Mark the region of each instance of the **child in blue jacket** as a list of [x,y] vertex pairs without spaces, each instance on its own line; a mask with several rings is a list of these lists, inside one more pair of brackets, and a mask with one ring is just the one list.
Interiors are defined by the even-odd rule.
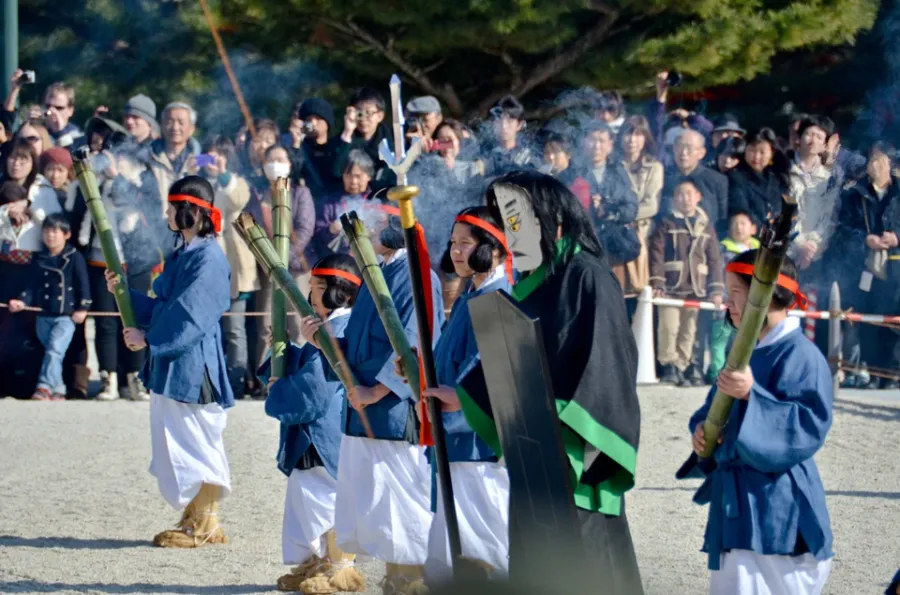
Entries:
[[[299,347],[291,343],[285,354],[285,378],[271,377],[271,360],[267,360],[257,373],[260,379],[268,382],[269,390],[265,405],[266,414],[280,421],[280,441],[277,459],[279,468],[288,478],[282,530],[283,564],[299,566],[277,580],[278,589],[288,591],[312,591],[313,582],[322,582],[341,591],[364,590],[364,578],[352,565],[355,557],[346,555],[337,548],[334,530],[337,473],[342,423],[345,418],[345,387],[331,375],[326,375],[327,360],[311,342]],[[342,338],[362,279],[353,259],[347,255],[333,254],[319,261],[312,270],[309,301],[333,338]]]
[[[813,456],[822,447],[832,422],[832,379],[827,362],[817,347],[802,334],[799,318],[786,315],[791,306],[805,307],[805,297],[799,292],[795,265],[789,260],[784,263],[761,335],[747,369],[721,371],[717,387],[736,398],[720,442],[712,458],[700,460],[694,454],[678,473],[679,478],[699,475],[706,476],[693,501],[710,505],[703,550],[709,556],[710,594],[746,595],[764,593],[800,595],[820,595],[829,576],[832,560],[832,535],[823,486]],[[746,305],[757,249],[738,254],[725,269],[730,322],[737,327]],[[700,453],[705,445],[703,425],[716,388],[712,389],[705,404],[691,418],[689,425],[695,453]]]

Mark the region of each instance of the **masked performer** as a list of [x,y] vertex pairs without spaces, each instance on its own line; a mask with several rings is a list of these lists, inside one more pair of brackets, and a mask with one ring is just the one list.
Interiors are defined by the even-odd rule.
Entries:
[[[334,528],[337,471],[345,390],[341,382],[326,377],[327,362],[315,346],[308,343],[301,347],[290,344],[285,355],[286,376],[280,379],[270,375],[270,360],[266,361],[258,372],[261,380],[268,381],[269,391],[265,406],[266,414],[280,421],[280,443],[277,460],[279,469],[288,477],[282,532],[283,564],[298,566],[278,580],[278,588],[287,591],[321,592],[321,588],[348,591],[363,590],[364,578],[353,566],[353,556],[345,556],[336,546]],[[326,322],[329,333],[336,338],[342,337],[362,280],[354,260],[348,255],[333,254],[319,261],[312,269],[310,302],[319,317]]]
[[[694,455],[679,472],[678,477],[707,476],[693,499],[699,504],[710,504],[703,551],[709,554],[710,593],[749,594],[820,595],[831,570],[832,537],[824,490],[813,456],[822,447],[832,421],[832,379],[825,356],[803,335],[799,318],[786,316],[792,306],[804,307],[805,297],[799,293],[795,264],[785,260],[761,335],[747,369],[739,371],[725,370],[718,376],[718,387],[736,399],[714,456],[700,461]],[[739,325],[750,287],[757,250],[742,253],[726,266],[727,315],[731,325]],[[691,418],[689,424],[695,452],[701,453],[705,445],[703,426],[716,389],[711,391],[704,405]]]
[[[360,290],[340,343],[359,385],[348,392],[349,409],[341,442],[338,473],[335,526],[338,546],[349,553],[376,558],[386,563],[384,594],[406,593],[414,583],[421,582],[427,551],[428,532],[431,522],[429,469],[423,447],[418,446],[418,421],[410,389],[395,372],[393,351],[368,286],[364,285]],[[384,206],[379,209],[366,209],[374,250],[382,260],[382,273],[410,344],[416,345],[418,338],[406,251],[396,208]],[[432,271],[434,329],[439,329],[443,321],[443,309],[437,276]],[[315,318],[306,318],[301,325],[304,338],[312,343],[319,323]],[[363,408],[375,438],[367,438],[358,410]]]
[[[456,381],[463,368],[478,352],[467,304],[470,299],[498,289],[510,290],[511,267],[501,226],[485,206],[464,209],[456,218],[448,247],[441,261],[441,271],[471,281],[469,288],[456,301],[434,351],[434,359],[439,387],[425,390],[424,395],[441,400],[446,441],[451,470],[463,556],[483,562],[498,576],[505,576],[508,566],[508,509],[509,481],[506,469],[499,464],[495,454],[466,423],[456,391]],[[434,583],[452,579],[450,549],[442,500],[439,494],[435,494],[436,512],[429,537],[429,553],[425,569],[427,582]]]
[[[174,183],[168,192],[168,228],[179,235],[184,242],[166,261],[163,272],[153,283],[154,298],[132,290],[130,296],[140,328],[127,328],[123,330],[126,346],[133,350],[150,347],[150,355],[141,372],[141,380],[151,393],[150,405],[152,457],[150,472],[155,476],[164,499],[175,509],[184,509],[178,528],[160,533],[153,539],[156,546],[188,548],[228,542],[217,516],[218,501],[231,491],[230,474],[222,437],[226,424],[226,409],[234,405],[223,353],[220,319],[230,306],[230,269],[227,259],[214,238],[221,230],[221,214],[213,205],[214,191],[206,179],[190,175]],[[106,277],[111,292],[115,282],[115,275],[107,270]]]
[[[508,173],[492,183],[487,192],[488,208],[502,222],[515,269],[524,275],[513,288],[512,296],[527,315],[540,319],[565,452],[568,459],[586,556],[588,577],[579,578],[617,595],[643,592],[625,511],[624,493],[633,486],[640,422],[636,385],[637,353],[619,284],[605,259],[588,215],[575,196],[554,178],[528,170]],[[478,374],[479,363],[462,376],[459,394],[466,419],[479,435],[499,452],[498,434],[486,395],[476,396],[469,391],[471,378]],[[521,539],[510,539],[509,573],[527,574],[527,562]]]

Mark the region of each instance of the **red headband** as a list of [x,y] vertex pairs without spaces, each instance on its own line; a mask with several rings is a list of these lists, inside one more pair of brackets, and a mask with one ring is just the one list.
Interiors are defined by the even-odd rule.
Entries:
[[[800,291],[798,283],[792,279],[783,274],[779,274],[776,284],[781,287],[793,293],[795,297],[795,301],[791,308],[797,308],[803,311],[807,310],[808,301],[807,296]],[[746,263],[729,263],[725,268],[725,272],[729,272],[753,276],[754,272],[754,265]]]
[[215,233],[221,233],[222,225],[221,212],[211,204],[193,196],[189,195],[177,194],[179,195],[168,195],[168,202],[172,203],[186,202],[210,211],[210,219],[214,227]]
[[352,283],[357,286],[361,286],[362,280],[357,276],[343,270],[331,268],[314,268],[311,272],[312,275],[321,277],[325,276],[329,276],[342,278]]
[[498,240],[506,251],[505,268],[508,279],[511,284],[514,282],[512,263],[512,258],[508,246],[505,234],[496,227],[488,222],[471,215],[463,214],[456,217],[455,221],[465,223],[479,228],[485,231]]

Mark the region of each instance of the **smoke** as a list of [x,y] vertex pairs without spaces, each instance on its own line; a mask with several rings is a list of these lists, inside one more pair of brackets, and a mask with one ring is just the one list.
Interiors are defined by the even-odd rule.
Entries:
[[900,34],[900,4],[893,2],[885,2],[877,21],[875,35],[883,52],[883,72],[878,85],[867,93],[866,100],[855,125],[857,135],[867,144],[879,140],[888,140],[897,145],[900,134],[900,73],[900,46],[895,42]]

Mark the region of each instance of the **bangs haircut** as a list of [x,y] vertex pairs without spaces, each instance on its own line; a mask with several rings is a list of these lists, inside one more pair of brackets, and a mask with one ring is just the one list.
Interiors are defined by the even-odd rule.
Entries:
[[[475,273],[486,273],[491,271],[493,267],[493,251],[497,250],[499,254],[499,262],[503,264],[508,256],[507,251],[499,240],[487,231],[474,225],[464,222],[458,222],[454,221],[454,225],[466,225],[477,242],[477,246],[468,259],[467,264]],[[457,216],[468,215],[481,220],[495,227],[503,234],[503,226],[488,207],[479,206],[463,209]],[[450,253],[452,241],[448,241],[447,247],[441,259],[440,266],[441,272],[454,275],[455,271]]]
[[[355,302],[360,287],[343,278],[329,275],[330,276],[315,276],[325,281],[326,285],[322,300],[325,307],[330,311],[345,307],[351,307]],[[323,268],[330,269],[337,269],[354,275],[362,279],[360,272],[353,258],[345,254],[332,254],[321,259],[314,265],[313,269]]]
[[22,137],[14,138],[8,153],[4,159],[3,168],[3,174],[8,175],[8,161],[14,157],[29,157],[32,161],[32,166],[30,171],[22,185],[27,192],[35,181],[38,174],[39,162],[39,158],[37,153],[32,144]]
[[[492,215],[497,221],[502,221],[502,215],[494,189],[498,185],[503,184],[516,186],[524,190],[529,198],[540,226],[541,234],[540,244],[543,263],[547,268],[548,275],[555,271],[557,254],[556,239],[558,230],[561,230],[561,235],[580,245],[583,250],[603,260],[604,254],[591,221],[586,210],[570,190],[563,184],[551,176],[532,170],[517,170],[508,173],[495,180],[487,189],[485,198]],[[566,264],[572,259],[574,244],[566,253],[562,254],[560,264]]]

